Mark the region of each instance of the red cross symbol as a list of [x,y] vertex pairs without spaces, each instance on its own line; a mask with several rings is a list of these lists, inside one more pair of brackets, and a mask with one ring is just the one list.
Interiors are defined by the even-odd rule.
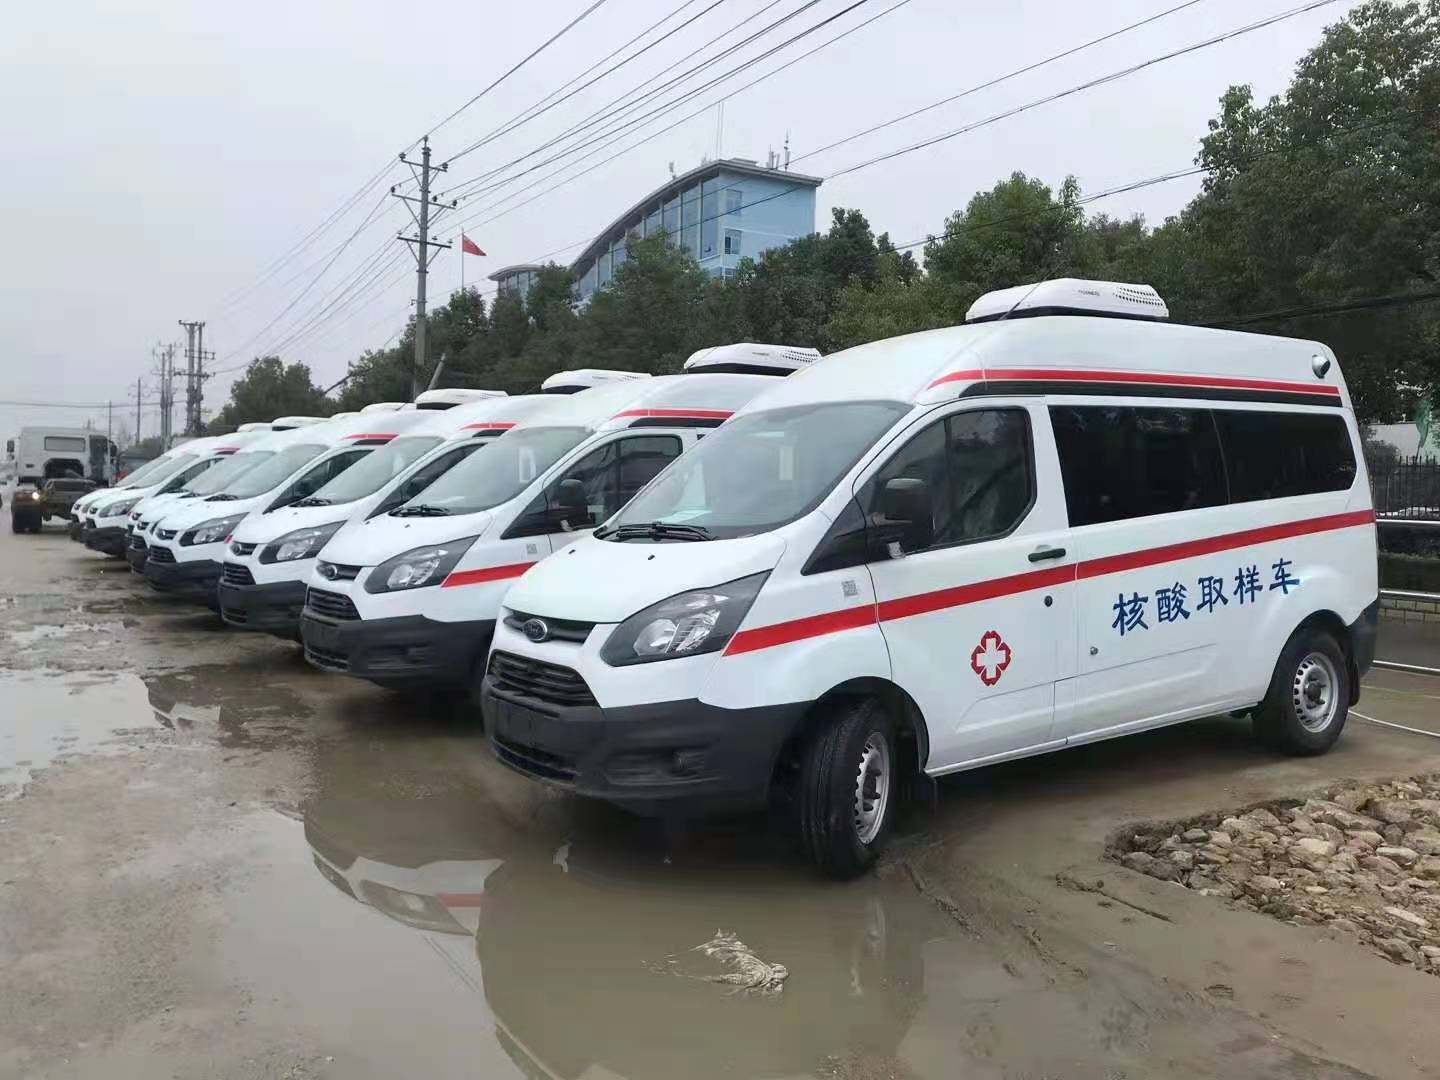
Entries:
[[986,686],[994,686],[1011,663],[1012,651],[1009,645],[1004,642],[998,632],[992,630],[985,633],[978,644],[972,651],[970,661],[972,668]]

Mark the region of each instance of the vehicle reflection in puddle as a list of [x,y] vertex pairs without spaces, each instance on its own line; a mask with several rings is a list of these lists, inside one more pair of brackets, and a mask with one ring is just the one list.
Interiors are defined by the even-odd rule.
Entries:
[[0,799],[17,798],[37,771],[68,755],[113,753],[129,747],[128,735],[143,735],[158,729],[148,707],[145,685],[134,675],[98,672],[74,673],[42,669],[0,672],[0,767]]
[[262,748],[277,745],[293,737],[312,710],[282,684],[260,683],[237,675],[233,667],[212,665],[169,674],[146,677],[148,700],[156,721],[174,732],[182,744],[199,733],[215,738],[223,748]]

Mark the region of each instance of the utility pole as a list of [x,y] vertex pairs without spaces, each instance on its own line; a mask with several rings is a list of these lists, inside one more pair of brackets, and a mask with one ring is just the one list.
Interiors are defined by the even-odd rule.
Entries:
[[141,409],[144,391],[143,384],[143,377],[137,377],[135,392],[135,427],[134,438],[136,445],[140,442],[142,437],[141,426]]
[[163,345],[157,344],[152,354],[156,357],[157,372],[160,382],[160,432],[162,452],[170,448],[170,442],[172,434],[173,408],[173,363],[176,346],[173,344]]
[[398,158],[409,167],[419,187],[418,197],[398,192],[395,185],[391,187],[390,194],[406,202],[416,226],[417,234],[411,238],[399,233],[399,238],[411,246],[417,264],[415,350],[412,365],[412,399],[421,393],[421,380],[426,358],[426,340],[427,322],[426,291],[428,268],[440,251],[448,249],[453,245],[430,240],[430,229],[438,215],[457,206],[457,200],[443,205],[429,193],[432,173],[448,172],[448,163],[432,166],[428,136],[422,139],[422,155],[419,167],[402,152]]
[[202,358],[204,321],[193,321],[179,320],[179,325],[185,328],[187,335],[186,358],[186,385],[184,433],[193,437],[201,434],[200,405],[202,399],[201,382],[203,375],[203,363]]

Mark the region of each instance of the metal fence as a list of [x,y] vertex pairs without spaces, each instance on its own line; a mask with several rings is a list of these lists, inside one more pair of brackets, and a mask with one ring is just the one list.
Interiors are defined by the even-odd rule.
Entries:
[[1378,515],[1385,517],[1440,521],[1440,460],[1428,458],[1397,459],[1381,463],[1370,463],[1370,476],[1375,508]]

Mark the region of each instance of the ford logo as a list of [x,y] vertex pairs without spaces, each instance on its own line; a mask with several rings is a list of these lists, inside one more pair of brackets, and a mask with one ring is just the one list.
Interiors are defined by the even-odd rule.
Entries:
[[317,568],[321,576],[332,581],[336,579],[338,572],[336,566],[333,564],[321,562]]
[[547,640],[550,636],[550,628],[544,620],[539,618],[529,618],[522,624],[522,631],[530,642],[538,643]]

